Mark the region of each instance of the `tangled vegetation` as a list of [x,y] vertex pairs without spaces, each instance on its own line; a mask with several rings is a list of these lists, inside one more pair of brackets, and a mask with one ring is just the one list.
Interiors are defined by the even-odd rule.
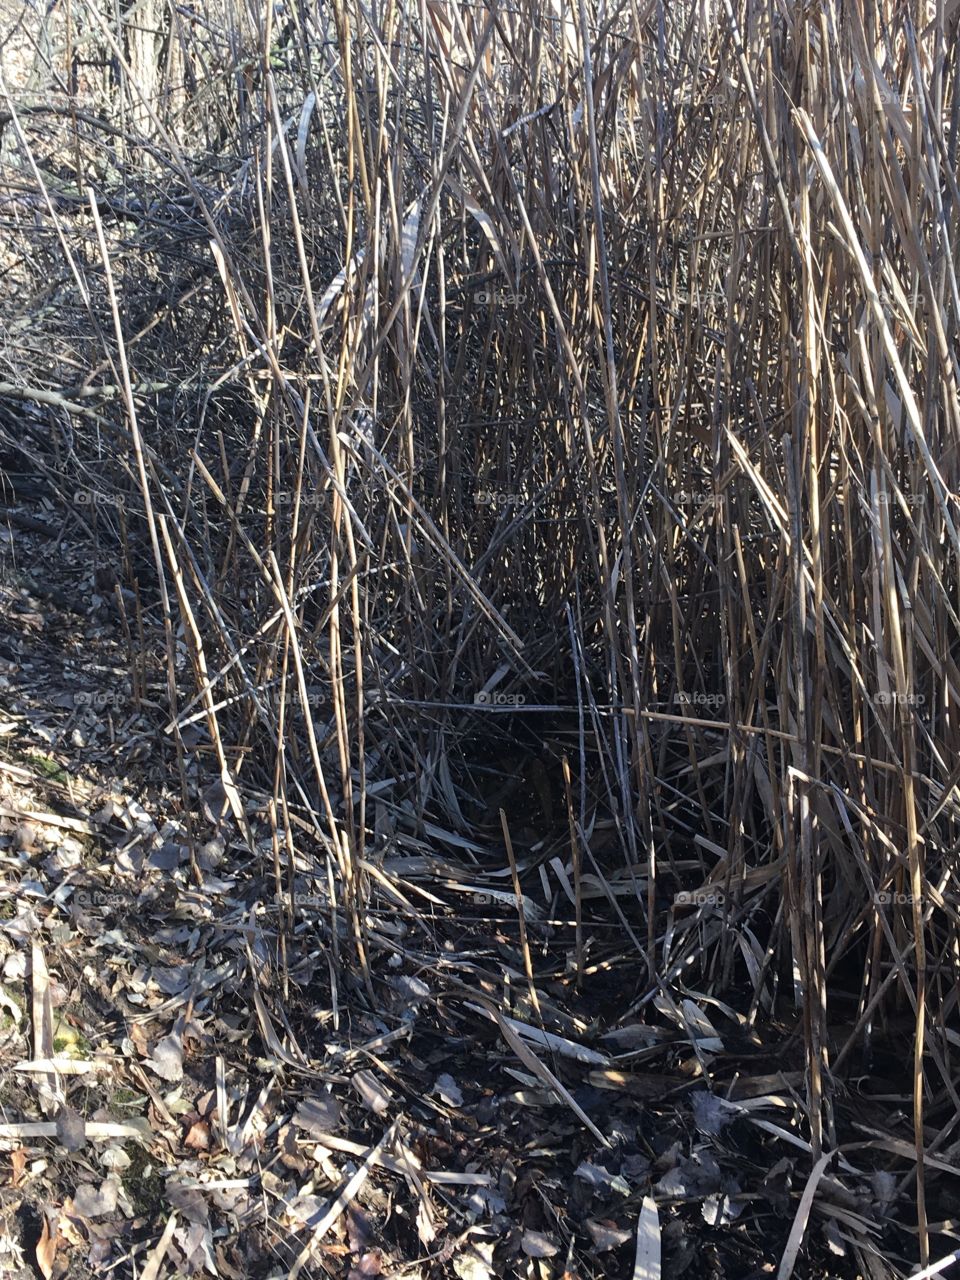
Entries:
[[[298,920],[319,915],[331,965],[375,1006],[385,918],[396,913],[415,932],[434,909],[423,857],[471,870],[474,903],[501,905],[541,1029],[536,947],[527,943],[529,894],[547,898],[577,991],[615,979],[629,987],[616,1016],[677,1028],[696,1047],[718,1018],[742,1037],[775,1026],[801,1047],[794,1122],[818,1187],[832,1158],[885,1132],[851,1133],[838,1120],[850,1077],[895,1064],[909,1119],[887,1154],[921,1267],[944,1252],[927,1193],[956,1148],[960,850],[960,545],[957,12],[944,4],[593,3],[589,0],[243,5],[75,0],[44,12],[4,0],[1,119],[0,503],[29,530],[24,502],[42,503],[88,550],[97,592],[114,605],[136,705],[155,708],[157,757],[180,783],[186,816],[196,787],[185,763],[200,736],[224,818],[267,877],[278,937],[295,953]],[[249,796],[265,796],[272,838],[265,849],[251,826]],[[204,879],[191,834],[191,875]]]

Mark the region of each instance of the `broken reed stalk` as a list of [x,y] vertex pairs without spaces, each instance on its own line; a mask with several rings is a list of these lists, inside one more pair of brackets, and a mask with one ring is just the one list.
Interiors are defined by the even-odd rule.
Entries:
[[571,772],[568,758],[565,754],[562,758],[562,768],[564,791],[569,834],[569,843],[574,885],[575,909],[575,945],[576,989],[580,991],[583,984],[584,962],[582,868],[580,850],[573,805]]
[[[430,829],[470,838],[485,759],[504,750],[503,719],[473,701],[486,688],[565,708],[559,730],[578,739],[557,818],[575,882],[577,979],[586,982],[582,857],[650,992],[673,983],[744,992],[748,1019],[780,1015],[795,978],[805,1037],[812,1149],[831,1146],[830,1071],[851,1060],[852,1039],[827,1058],[835,992],[852,996],[859,1039],[871,1043],[898,1002],[915,1016],[914,1129],[920,1171],[931,1063],[949,1079],[955,1061],[958,819],[960,409],[953,349],[959,324],[956,25],[911,26],[887,0],[865,12],[827,1],[812,15],[748,2],[621,9],[603,19],[589,0],[561,12],[538,0],[495,10],[446,3],[378,10],[340,0],[318,14],[212,6],[202,27],[178,12],[170,74],[149,75],[96,4],[74,4],[73,23],[119,67],[120,87],[90,79],[41,103],[6,77],[4,173],[17,260],[9,278],[27,299],[56,279],[57,315],[28,303],[42,345],[8,345],[0,399],[29,425],[16,434],[0,419],[1,443],[38,465],[68,506],[78,478],[105,493],[137,476],[142,509],[124,512],[126,536],[149,542],[153,562],[135,564],[138,624],[158,594],[170,640],[175,603],[221,770],[268,791],[283,833],[271,847],[279,893],[326,885],[334,974],[350,953],[375,989],[364,906],[380,842]],[[76,193],[37,158],[59,153]],[[513,729],[535,735],[537,720],[519,706]],[[677,906],[677,891],[724,899]],[[602,851],[597,831],[614,830],[619,848]],[[189,719],[169,687],[171,722]],[[920,1182],[920,1256],[928,1257]],[[119,533],[105,505],[96,527]]]

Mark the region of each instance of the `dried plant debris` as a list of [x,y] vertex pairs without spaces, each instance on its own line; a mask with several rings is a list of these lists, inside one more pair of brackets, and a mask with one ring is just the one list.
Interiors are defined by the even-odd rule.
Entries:
[[570,3],[276,6],[0,3],[0,960],[0,1273],[36,1277],[402,1277],[406,1280],[932,1277],[952,1265],[956,1233],[960,694],[960,435],[957,141],[960,33],[953,7]]
[[[693,991],[659,995],[647,1005],[656,1020],[638,1022],[629,996],[619,1003],[620,1020],[588,1010],[568,964],[569,924],[540,931],[530,985],[517,912],[485,902],[464,913],[456,866],[434,852],[428,866],[401,850],[373,885],[366,934],[373,991],[331,984],[326,956],[333,938],[325,911],[300,916],[281,951],[279,913],[235,821],[209,813],[219,874],[193,873],[176,791],[141,789],[136,799],[99,763],[99,783],[71,782],[66,815],[62,784],[37,763],[4,775],[10,809],[39,816],[34,842],[6,835],[7,910],[2,921],[5,1094],[1,1138],[8,1169],[3,1238],[8,1257],[54,1278],[80,1269],[192,1274],[398,1274],[608,1276],[722,1275],[745,1257],[759,1276],[778,1263],[807,1173],[799,1080],[784,1045],[749,1031],[734,1010]],[[861,1160],[825,1174],[808,1237],[838,1274],[882,1236],[899,1193],[890,1170]],[[626,962],[601,941],[600,912],[590,915],[588,952],[600,993]],[[270,826],[251,808],[253,840],[270,838]],[[413,904],[421,886],[435,900],[428,918]],[[77,861],[61,856],[76,831],[83,834]],[[88,761],[78,747],[67,762],[80,773]]]

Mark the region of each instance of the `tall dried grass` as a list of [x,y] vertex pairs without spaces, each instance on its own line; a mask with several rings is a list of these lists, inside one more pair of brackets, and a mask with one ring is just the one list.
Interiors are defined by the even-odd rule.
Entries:
[[[3,57],[4,444],[62,494],[100,485],[126,498],[93,514],[126,550],[120,568],[167,623],[171,724],[204,718],[237,819],[246,782],[268,786],[282,836],[275,849],[278,885],[293,874],[295,837],[306,822],[326,852],[334,941],[366,968],[364,900],[379,841],[400,830],[461,844],[476,828],[481,769],[513,740],[559,739],[550,767],[573,766],[558,814],[565,858],[633,885],[611,896],[650,1000],[668,989],[713,987],[750,1022],[781,1009],[780,984],[802,1010],[813,1153],[834,1145],[831,1077],[897,1005],[915,1020],[915,1136],[928,1155],[953,1140],[956,1117],[932,1134],[924,1125],[924,1100],[953,1092],[957,1015],[960,417],[957,383],[958,53],[956,13],[947,6],[622,3],[413,4],[187,8],[146,0],[116,21],[110,7],[73,0],[19,31],[33,66]],[[852,1024],[828,1057],[832,990],[855,993]],[[175,676],[178,644],[188,648],[197,690],[189,702]],[[920,1255],[927,1257],[920,1160]]]

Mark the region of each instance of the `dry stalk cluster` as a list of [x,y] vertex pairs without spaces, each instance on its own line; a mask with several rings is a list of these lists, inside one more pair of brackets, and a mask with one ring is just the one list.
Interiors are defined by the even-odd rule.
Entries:
[[[272,794],[280,881],[308,862],[311,831],[349,951],[366,964],[364,894],[381,852],[400,833],[490,857],[538,848],[617,883],[609,896],[649,996],[678,984],[709,985],[749,1021],[802,1005],[813,1150],[830,1136],[829,1073],[897,1006],[916,1020],[915,1127],[923,1143],[922,1102],[952,1089],[957,1020],[960,410],[957,388],[958,26],[940,7],[683,4],[362,4],[182,7],[145,0],[117,23],[110,7],[77,1],[20,19],[4,47],[2,121],[3,323],[0,419],[8,504],[29,493],[95,537],[99,567],[117,574],[120,608],[166,622],[168,666],[141,673],[164,688],[172,726],[199,719],[241,831],[248,784]],[[850,1034],[828,1055],[832,989],[854,996]],[[511,810],[499,773],[528,774],[532,831]],[[178,651],[189,654],[193,686],[175,678]]]

